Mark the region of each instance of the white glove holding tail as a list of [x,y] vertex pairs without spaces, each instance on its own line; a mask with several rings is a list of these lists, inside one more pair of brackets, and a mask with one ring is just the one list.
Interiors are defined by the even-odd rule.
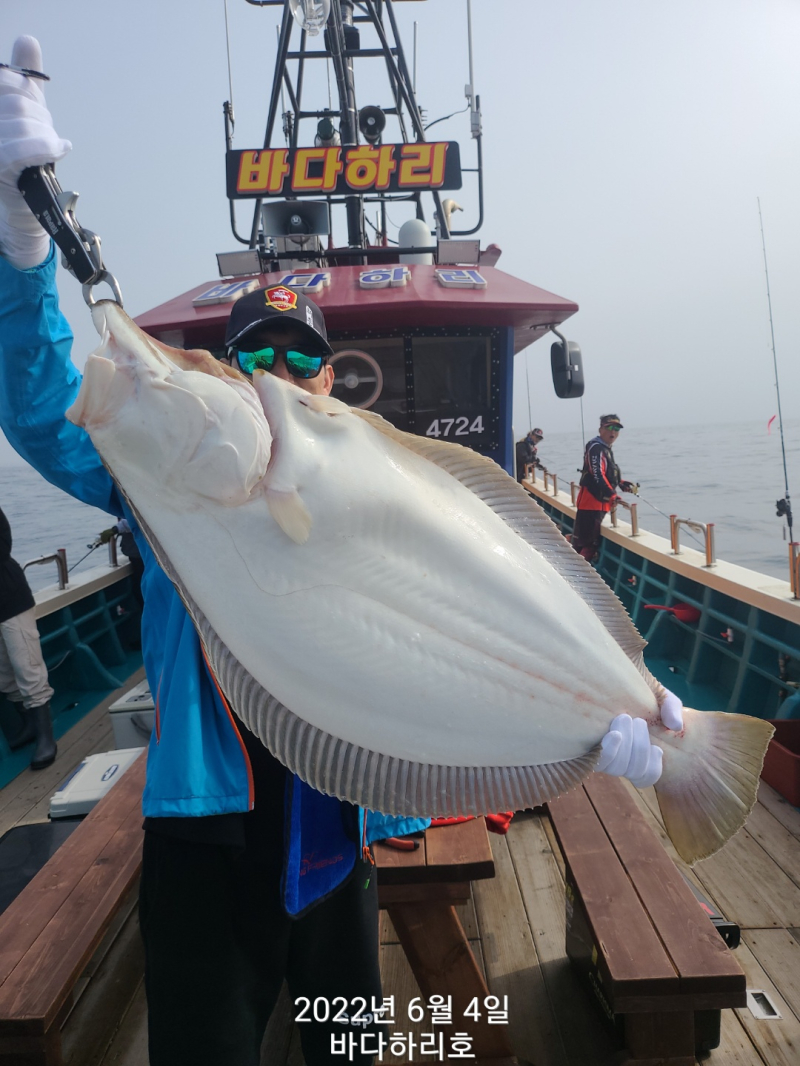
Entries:
[[[663,752],[660,747],[650,743],[650,736],[646,721],[641,718],[633,718],[626,714],[620,714],[612,722],[609,730],[603,738],[601,755],[595,770],[615,776],[626,776],[636,788],[646,788],[656,783],[661,776]],[[666,693],[660,709],[662,722],[669,730],[680,731],[683,727],[682,703],[677,696],[665,689]]]
[[[17,186],[17,180],[26,167],[56,162],[63,158],[71,148],[71,143],[56,135],[51,116],[45,105],[44,94],[39,81],[0,67],[0,251],[17,269],[26,269],[40,264],[49,253],[50,240],[26,204]],[[24,36],[17,39],[12,50],[11,65],[42,71],[41,47],[35,38]]]

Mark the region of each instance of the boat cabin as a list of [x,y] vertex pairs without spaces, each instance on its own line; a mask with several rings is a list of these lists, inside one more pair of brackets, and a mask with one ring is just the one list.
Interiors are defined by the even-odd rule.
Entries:
[[181,348],[206,348],[221,356],[227,320],[234,300],[258,288],[278,285],[308,294],[322,308],[334,354],[331,361],[335,371],[334,396],[353,406],[373,410],[401,430],[462,443],[494,459],[510,473],[513,469],[513,444],[511,424],[514,355],[577,312],[578,305],[478,261],[473,266],[386,262],[364,266],[313,267],[206,283],[136,318],[139,326],[157,339]]

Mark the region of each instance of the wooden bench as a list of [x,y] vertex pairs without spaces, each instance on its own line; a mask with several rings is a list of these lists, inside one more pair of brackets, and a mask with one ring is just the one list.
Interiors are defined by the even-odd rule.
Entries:
[[71,1007],[74,987],[137,879],[141,869],[142,833],[141,797],[144,784],[145,760],[144,753],[69,837],[0,917],[0,1062],[22,1066],[62,1066],[61,1026]]
[[723,1008],[746,1006],[745,975],[623,785],[607,775],[595,774],[580,788],[549,804],[549,813],[566,863],[567,952],[577,970],[587,982],[607,1016],[621,1027],[630,1062],[642,1066],[694,1066],[696,1048],[716,1046],[708,1035]]
[[516,1063],[505,1026],[464,1018],[464,1012],[475,996],[481,1004],[489,992],[455,909],[470,899],[470,881],[495,876],[494,862],[484,818],[458,824],[429,829],[419,838],[420,848],[413,851],[401,851],[381,843],[374,845],[380,906],[387,910],[423,996],[426,1000],[432,995],[452,996],[453,1024],[472,1035],[472,1049],[478,1063],[511,1066]]

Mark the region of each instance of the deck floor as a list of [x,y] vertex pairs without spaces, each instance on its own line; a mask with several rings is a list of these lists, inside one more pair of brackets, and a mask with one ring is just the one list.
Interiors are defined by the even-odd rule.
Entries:
[[[510,1039],[520,1060],[539,1066],[608,1066],[620,1049],[593,1000],[577,981],[566,957],[563,863],[547,816],[529,812],[515,816],[507,837],[491,836],[498,876],[473,884],[473,899],[459,913],[492,994],[508,997]],[[683,868],[721,912],[742,927],[742,942],[734,953],[747,976],[748,987],[767,991],[781,1015],[780,1020],[758,1021],[748,1009],[722,1012],[722,1045],[703,1061],[711,1066],[796,1066],[800,1059],[800,813],[762,782],[758,804],[746,827],[717,855],[688,870],[676,856],[660,822],[653,790],[631,793],[678,866]],[[140,975],[142,963],[133,897],[90,967],[82,986],[86,988],[65,1026],[65,1058],[69,1066],[147,1066],[146,1007]],[[107,711],[115,692],[60,740],[57,763],[42,772],[25,772],[0,791],[0,835],[15,825],[47,820],[49,796],[85,755],[114,747]],[[381,914],[381,961],[386,995],[396,996],[398,1030],[407,1005],[419,992],[387,915]],[[265,1037],[262,1062],[271,1066],[302,1066],[302,1055],[287,998],[281,1000]],[[126,683],[126,690],[140,679],[138,673]],[[437,1061],[428,1056],[413,1058],[417,1062]],[[392,1063],[408,1061],[408,1057],[383,1060]],[[415,1028],[404,1023],[401,1032]]]

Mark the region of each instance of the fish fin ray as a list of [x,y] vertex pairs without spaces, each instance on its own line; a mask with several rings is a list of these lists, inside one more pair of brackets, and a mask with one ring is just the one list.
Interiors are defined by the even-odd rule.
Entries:
[[756,802],[760,776],[768,744],[775,728],[767,721],[746,715],[723,712],[699,711],[684,707],[684,729],[680,734],[666,734],[663,741],[664,755],[662,775],[654,788],[668,834],[681,858],[691,865],[714,854],[744,825]]
[[287,536],[298,544],[303,544],[307,541],[312,524],[311,516],[297,491],[293,490],[286,491],[274,489],[266,489],[266,497],[269,510],[273,518]]
[[352,412],[379,432],[445,470],[476,495],[524,540],[542,555],[592,609],[629,658],[634,662],[654,692],[657,684],[645,667],[637,665],[646,645],[622,603],[589,563],[569,545],[560,531],[537,502],[493,460],[460,445],[401,431],[374,412],[353,408]]

